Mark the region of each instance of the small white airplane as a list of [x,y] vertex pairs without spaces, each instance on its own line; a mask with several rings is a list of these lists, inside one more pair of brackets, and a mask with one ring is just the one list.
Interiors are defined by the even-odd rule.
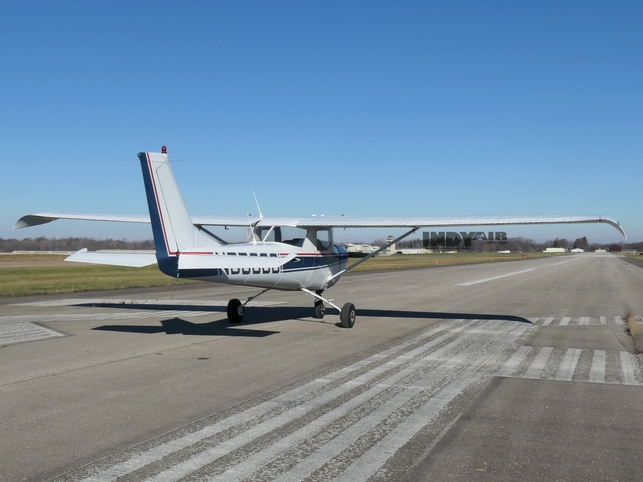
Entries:
[[[84,249],[68,257],[67,261],[139,267],[157,263],[160,270],[168,276],[263,288],[261,292],[242,302],[238,299],[231,299],[226,309],[229,322],[238,323],[242,320],[247,303],[269,290],[301,291],[314,297],[314,318],[323,318],[326,304],[338,310],[342,327],[351,328],[355,324],[356,312],[353,303],[345,303],[342,308],[322,296],[323,292],[337,283],[343,274],[423,227],[482,226],[577,223],[606,223],[612,225],[625,237],[624,231],[616,221],[602,216],[480,217],[448,218],[420,217],[366,217],[356,216],[268,217],[251,220],[247,217],[190,217],[170,165],[166,147],[162,146],[162,153],[144,152],[137,154],[141,164],[150,216],[41,213],[23,216],[16,222],[14,229],[43,224],[59,219],[151,223],[156,254],[128,254],[88,252]],[[406,232],[378,250],[348,266],[349,251],[333,243],[333,228],[409,228]],[[251,241],[237,244],[229,244],[204,226],[243,226],[251,230]]]

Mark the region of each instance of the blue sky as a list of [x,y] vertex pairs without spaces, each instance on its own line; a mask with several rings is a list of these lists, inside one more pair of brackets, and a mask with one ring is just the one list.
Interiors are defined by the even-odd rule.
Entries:
[[[632,242],[643,240],[643,218],[640,195],[643,142],[643,3],[632,1],[459,1],[353,2],[149,1],[24,1],[0,2],[0,114],[0,237],[77,236],[146,239],[152,236],[148,227],[68,221],[17,231],[10,229],[21,215],[42,211],[144,214],[147,210],[136,153],[167,147],[188,207],[193,215],[256,213],[253,189],[265,215],[351,214],[370,215],[606,215],[620,220]],[[619,234],[607,225],[507,227],[508,235],[539,239],[588,237],[590,241],[619,242]],[[343,233],[354,241],[371,240],[389,233]]]

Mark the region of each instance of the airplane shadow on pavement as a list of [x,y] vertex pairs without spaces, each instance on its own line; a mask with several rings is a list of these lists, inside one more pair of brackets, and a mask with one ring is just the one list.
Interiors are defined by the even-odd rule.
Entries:
[[[244,319],[240,324],[232,324],[225,318],[203,323],[194,323],[177,317],[160,321],[160,325],[106,325],[93,328],[99,331],[112,331],[147,334],[165,333],[169,335],[175,334],[213,336],[263,337],[281,333],[277,331],[251,329],[250,326],[277,321],[295,320],[309,322],[333,324],[338,326],[339,315],[333,308],[327,309],[325,319],[312,319],[312,307],[288,307],[272,306],[268,307],[256,306],[248,306]],[[357,309],[358,319],[371,317],[388,318],[485,320],[499,320],[532,324],[529,320],[520,316],[493,314],[433,312],[371,309]],[[83,305],[93,307],[97,306],[120,309],[149,310],[153,311],[210,312],[225,312],[227,308],[219,306],[203,306],[156,304],[104,304],[102,305]]]

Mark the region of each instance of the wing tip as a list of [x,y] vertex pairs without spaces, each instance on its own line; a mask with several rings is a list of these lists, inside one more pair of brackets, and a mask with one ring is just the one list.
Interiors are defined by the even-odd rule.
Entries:
[[622,235],[624,239],[628,239],[625,232],[618,221],[607,217],[599,216],[599,218],[598,218],[600,222],[609,224],[615,228]]

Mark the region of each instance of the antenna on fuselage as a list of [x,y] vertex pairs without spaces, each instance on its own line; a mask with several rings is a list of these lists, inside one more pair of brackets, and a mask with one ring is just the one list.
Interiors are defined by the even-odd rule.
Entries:
[[[253,223],[252,224],[252,234],[253,244],[257,245],[257,240],[258,236],[255,234],[254,229],[259,222],[263,220],[263,215],[256,195],[253,189],[252,192],[258,211],[259,215],[259,219]],[[266,240],[258,239],[262,242]]]
[[254,191],[254,190],[252,191],[255,202],[258,209],[259,215],[259,220],[261,220],[263,219],[263,215],[261,209],[256,195]]

